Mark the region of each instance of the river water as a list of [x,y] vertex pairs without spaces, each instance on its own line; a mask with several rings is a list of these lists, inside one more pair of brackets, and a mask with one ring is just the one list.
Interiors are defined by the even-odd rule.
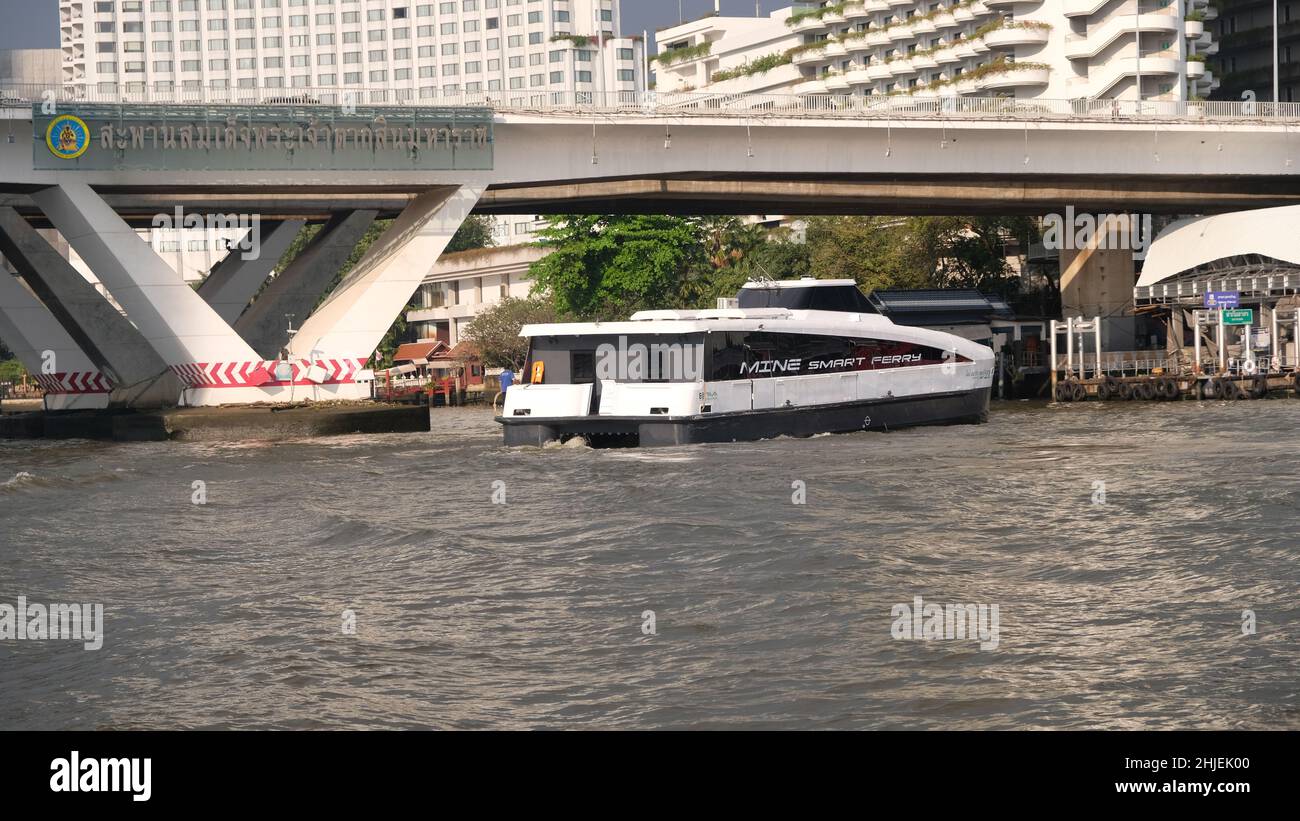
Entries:
[[[988,424],[652,450],[505,449],[487,412],[439,410],[435,434],[331,438],[272,444],[0,442],[0,604],[91,602],[104,605],[104,646],[92,651],[73,641],[0,641],[0,728],[1300,728],[1300,551],[1296,457],[1300,402],[1280,398],[1259,403],[996,404]],[[897,638],[893,607],[928,603],[998,605],[997,641]]]

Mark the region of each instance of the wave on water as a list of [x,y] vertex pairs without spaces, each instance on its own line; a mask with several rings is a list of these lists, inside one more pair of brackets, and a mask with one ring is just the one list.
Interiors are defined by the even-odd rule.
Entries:
[[19,471],[10,479],[0,484],[0,488],[10,489],[11,488],[16,488],[36,483],[36,476],[26,471]]

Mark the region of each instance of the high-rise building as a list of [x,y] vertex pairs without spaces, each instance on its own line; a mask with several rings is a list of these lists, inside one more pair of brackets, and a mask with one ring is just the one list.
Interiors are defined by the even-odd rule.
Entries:
[[1252,93],[1257,101],[1266,102],[1273,100],[1274,63],[1274,9],[1276,4],[1278,29],[1277,34],[1278,94],[1280,102],[1300,102],[1300,2],[1293,0],[1238,0],[1225,5],[1219,17],[1211,24],[1221,48],[1214,61],[1221,67],[1222,86],[1212,95],[1215,99],[1240,100]]
[[511,96],[540,92],[618,92],[644,89],[644,42],[620,36],[619,0],[321,0],[59,0],[64,85],[107,93],[119,89],[135,92],[212,88],[358,89],[385,101],[456,98],[465,94],[494,93]]
[[1179,101],[1207,96],[1218,82],[1206,68],[1205,55],[1215,51],[1215,42],[1203,23],[1218,14],[1207,0],[849,0],[837,3],[826,0],[782,9],[765,18],[710,17],[658,32],[657,87],[663,91],[701,90],[740,93],[844,94],[862,97],[877,95],[966,95],[1053,99],[1137,99]]

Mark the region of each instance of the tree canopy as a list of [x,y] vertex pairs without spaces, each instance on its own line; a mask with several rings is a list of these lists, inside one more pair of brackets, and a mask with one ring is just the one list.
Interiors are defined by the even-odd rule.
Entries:
[[476,347],[483,365],[489,368],[511,368],[517,372],[523,370],[528,352],[528,340],[518,335],[523,325],[552,322],[556,320],[555,310],[547,301],[535,298],[523,299],[508,297],[478,312],[467,328],[463,331],[462,338]]

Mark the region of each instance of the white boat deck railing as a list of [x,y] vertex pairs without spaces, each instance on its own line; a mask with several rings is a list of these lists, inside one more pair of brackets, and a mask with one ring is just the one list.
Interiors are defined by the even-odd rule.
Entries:
[[42,85],[0,85],[0,108],[24,108],[45,103],[159,106],[279,106],[308,109],[318,106],[449,109],[462,108],[489,109],[498,114],[549,114],[571,116],[732,117],[748,119],[792,118],[897,119],[1004,119],[1016,121],[1254,123],[1300,122],[1300,104],[1233,101],[1146,101],[1086,98],[1063,100],[963,96],[736,94],[697,92],[656,92],[500,91],[422,96],[413,89],[385,89],[362,87],[184,87],[154,88],[131,85],[108,88],[73,86],[51,89]]

